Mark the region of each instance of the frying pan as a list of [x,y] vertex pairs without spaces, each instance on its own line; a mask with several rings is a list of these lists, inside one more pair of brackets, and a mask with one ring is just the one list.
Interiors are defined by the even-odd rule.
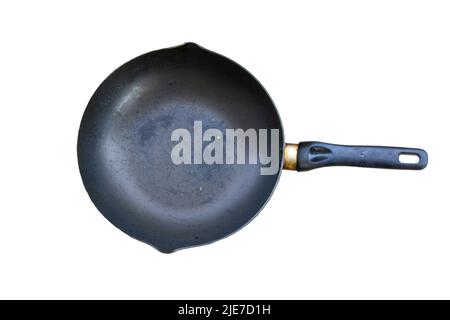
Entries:
[[[282,125],[277,109],[262,85],[247,71],[238,64],[223,56],[205,49],[192,42],[180,46],[150,52],[125,63],[105,79],[89,101],[80,125],[77,149],[79,168],[84,185],[93,203],[110,222],[130,236],[146,243],[165,253],[213,242],[234,233],[254,218],[267,202],[276,186],[282,169],[304,171],[326,166],[352,166],[397,169],[423,169],[427,164],[427,153],[420,149],[370,146],[346,146],[315,142],[305,142],[298,144],[285,144]],[[170,157],[175,143],[171,138],[172,131],[185,127],[191,134],[194,121],[201,121],[203,128],[214,128],[224,131],[229,128],[278,130],[278,147],[273,153],[279,160],[275,174],[261,175],[262,163],[198,164],[175,164]],[[417,163],[404,163],[399,160],[401,154],[415,155],[419,158]],[[267,148],[277,145],[268,139]]]

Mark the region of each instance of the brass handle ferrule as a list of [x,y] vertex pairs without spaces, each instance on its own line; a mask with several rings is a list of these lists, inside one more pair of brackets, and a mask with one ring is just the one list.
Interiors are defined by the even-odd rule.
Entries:
[[288,170],[297,170],[297,164],[298,144],[294,144],[286,143],[284,147],[284,162],[283,169]]

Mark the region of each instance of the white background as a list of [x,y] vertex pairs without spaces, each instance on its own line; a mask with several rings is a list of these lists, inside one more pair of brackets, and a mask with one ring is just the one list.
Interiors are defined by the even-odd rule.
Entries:
[[[1,171],[0,232],[0,298],[147,298],[151,299],[244,298],[450,298],[450,171],[449,118],[450,98],[450,4],[444,1],[272,1],[158,1],[79,1],[69,4],[62,1],[11,1],[0,4]],[[237,61],[253,73],[270,93],[282,117],[287,141],[314,140],[351,144],[379,144],[426,148],[431,159],[425,171],[397,171],[350,168],[328,168],[304,173],[284,172],[272,200],[257,218],[237,234],[214,244],[165,255],[127,236],[107,222],[90,201],[82,185],[77,166],[76,145],[78,126],[85,107],[94,90],[109,73],[126,61],[145,52],[192,41]]]

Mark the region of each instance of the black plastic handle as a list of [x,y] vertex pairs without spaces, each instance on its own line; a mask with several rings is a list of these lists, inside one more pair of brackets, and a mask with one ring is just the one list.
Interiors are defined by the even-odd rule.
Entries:
[[[423,149],[394,147],[374,146],[352,146],[340,145],[318,142],[300,142],[298,148],[297,171],[306,171],[317,168],[328,166],[347,166],[394,169],[399,169],[420,170],[426,168],[428,161],[428,155]],[[418,162],[414,163],[406,163],[400,161],[400,155],[414,155],[418,157]]]

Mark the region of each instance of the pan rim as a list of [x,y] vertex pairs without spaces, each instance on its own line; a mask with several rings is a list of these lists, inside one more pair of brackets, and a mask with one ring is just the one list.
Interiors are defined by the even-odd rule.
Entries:
[[[269,100],[273,108],[275,119],[278,123],[281,136],[280,140],[281,144],[279,151],[280,160],[278,171],[269,195],[266,198],[262,205],[253,213],[249,214],[250,218],[241,225],[233,230],[217,238],[199,243],[191,244],[183,246],[172,246],[170,250],[156,243],[152,243],[140,238],[133,234],[126,232],[122,226],[114,222],[108,215],[103,213],[88,191],[80,163],[80,158],[79,147],[81,139],[81,124],[89,107],[85,107],[78,132],[77,149],[78,168],[81,176],[83,185],[91,201],[99,212],[113,225],[122,232],[128,236],[154,248],[162,253],[172,253],[186,249],[198,247],[211,244],[217,241],[222,240],[236,233],[253,221],[265,207],[274,193],[279,181],[284,163],[284,153],[285,141],[283,124],[280,115],[276,106],[269,94],[262,84],[254,75],[241,65],[233,60],[227,57],[203,47],[193,42],[187,42],[180,45],[160,49],[148,52],[138,56],[124,63],[117,68],[106,77],[99,86],[96,91],[109,79],[116,73],[120,71],[124,66],[133,61],[152,52],[185,47],[196,47],[222,58],[234,64],[239,67],[252,78],[265,94]],[[96,93],[94,93],[88,103],[89,106]]]

